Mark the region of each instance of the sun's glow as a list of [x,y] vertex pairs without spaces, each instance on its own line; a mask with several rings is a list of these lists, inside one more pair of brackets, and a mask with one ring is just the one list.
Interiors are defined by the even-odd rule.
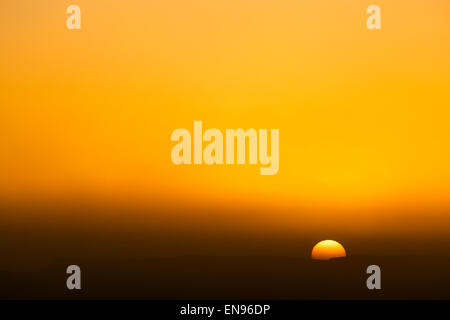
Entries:
[[329,260],[333,258],[338,258],[346,256],[346,252],[343,246],[339,243],[333,240],[323,240],[316,244],[312,249],[311,258],[315,260]]

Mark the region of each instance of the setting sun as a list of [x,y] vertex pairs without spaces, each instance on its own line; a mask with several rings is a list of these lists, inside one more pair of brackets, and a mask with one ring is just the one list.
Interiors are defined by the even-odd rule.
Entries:
[[343,246],[339,243],[333,240],[323,240],[318,243],[313,247],[312,251],[311,258],[315,260],[329,260],[333,258],[340,258],[346,256],[346,252]]

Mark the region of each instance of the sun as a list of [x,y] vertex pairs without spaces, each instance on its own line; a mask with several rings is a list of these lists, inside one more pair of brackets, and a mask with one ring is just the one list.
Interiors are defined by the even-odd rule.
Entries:
[[314,260],[329,260],[333,258],[337,258],[346,257],[346,252],[343,246],[339,243],[333,240],[323,240],[318,243],[314,246],[312,250],[311,257]]

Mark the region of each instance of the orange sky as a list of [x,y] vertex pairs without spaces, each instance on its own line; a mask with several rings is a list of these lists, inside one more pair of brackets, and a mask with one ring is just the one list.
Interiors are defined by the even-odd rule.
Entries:
[[[216,205],[234,208],[267,208],[281,211],[266,219],[309,220],[320,212],[330,224],[343,219],[350,230],[360,228],[362,224],[352,223],[352,215],[361,210],[372,215],[357,220],[386,219],[403,221],[404,211],[432,218],[437,229],[441,220],[448,227],[450,216],[446,211],[450,194],[450,80],[450,4],[447,0],[422,1],[267,1],[180,1],[75,1],[82,9],[82,30],[67,31],[65,8],[74,1],[16,1],[2,2],[0,14],[0,149],[0,194],[5,198],[16,197],[20,199],[47,197],[83,196],[171,206],[175,196],[179,204],[188,203],[192,206]],[[174,166],[170,160],[171,132],[178,128],[193,129],[193,120],[202,120],[204,128],[280,128],[280,170],[276,176],[259,176],[259,166]],[[368,31],[365,25],[365,7],[375,2],[382,11],[382,31]]]

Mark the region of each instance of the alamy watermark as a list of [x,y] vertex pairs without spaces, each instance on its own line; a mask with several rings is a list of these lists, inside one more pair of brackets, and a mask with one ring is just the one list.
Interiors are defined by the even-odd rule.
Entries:
[[[275,175],[279,170],[279,129],[270,129],[270,156],[268,153],[268,129],[249,129],[245,131],[242,129],[226,129],[225,136],[225,149],[224,146],[224,135],[219,129],[207,129],[203,134],[203,125],[202,121],[194,121],[194,125],[193,140],[189,130],[180,128],[173,131],[171,137],[171,141],[179,142],[172,148],[171,157],[173,163],[177,165],[184,164],[205,164],[209,165],[216,164],[235,164],[236,157],[236,164],[246,164],[246,143],[248,139],[248,164],[257,164],[259,159],[259,163],[265,167],[260,168],[260,175]],[[209,143],[203,148],[203,142]],[[192,150],[192,139],[193,141],[193,153]]]

